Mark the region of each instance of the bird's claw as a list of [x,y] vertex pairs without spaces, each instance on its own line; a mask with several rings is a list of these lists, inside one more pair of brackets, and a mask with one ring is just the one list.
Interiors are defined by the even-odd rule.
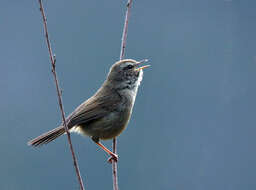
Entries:
[[112,161],[117,162],[118,160],[118,155],[113,153],[114,154],[110,154],[111,157],[108,158],[108,161],[111,165]]

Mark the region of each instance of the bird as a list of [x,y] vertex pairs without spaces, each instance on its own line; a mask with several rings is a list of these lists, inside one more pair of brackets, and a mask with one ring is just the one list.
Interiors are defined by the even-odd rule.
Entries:
[[[120,135],[122,131],[126,128],[130,119],[135,101],[138,89],[143,77],[143,70],[151,65],[140,66],[149,60],[145,59],[138,61],[131,59],[124,59],[119,61],[118,61],[112,65],[106,78],[101,87],[97,90],[95,94],[80,105],[66,118],[66,124],[69,132],[75,132],[81,135],[88,136],[100,147],[107,153],[110,155],[110,159],[107,161],[111,162],[111,159],[118,160],[118,155],[112,152],[101,143],[100,140],[107,140],[112,139]],[[41,135],[29,141],[28,145],[36,147],[46,144],[52,141],[66,133],[63,122],[60,126]]]

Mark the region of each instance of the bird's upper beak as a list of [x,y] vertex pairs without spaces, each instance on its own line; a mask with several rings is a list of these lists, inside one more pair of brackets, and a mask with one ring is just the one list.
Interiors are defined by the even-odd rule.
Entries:
[[151,65],[145,65],[140,67],[138,66],[148,61],[148,59],[144,59],[142,60],[138,62],[137,62],[136,66],[137,68],[135,69],[139,71],[144,69],[150,66]]

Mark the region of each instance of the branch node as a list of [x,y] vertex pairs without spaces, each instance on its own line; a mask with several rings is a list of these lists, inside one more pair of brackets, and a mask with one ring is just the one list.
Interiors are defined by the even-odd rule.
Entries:
[[56,54],[54,54],[53,57],[53,65],[55,71],[56,65]]

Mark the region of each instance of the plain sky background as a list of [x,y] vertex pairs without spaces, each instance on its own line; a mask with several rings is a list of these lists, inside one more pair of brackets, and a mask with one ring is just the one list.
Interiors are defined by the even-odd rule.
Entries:
[[[255,23],[256,13],[256,0],[165,0],[161,1],[145,0],[134,0],[130,19],[127,43],[126,58],[140,59],[148,58],[152,67],[146,70],[136,101],[132,118],[127,129],[118,139],[118,151],[120,158],[118,165],[119,183],[121,190],[188,190],[256,190],[256,154],[255,150],[256,138],[256,84],[256,27]],[[2,0],[0,7],[0,113],[1,130],[0,135],[0,190],[79,189],[67,143],[65,136],[39,149],[26,146],[27,141],[57,126],[61,119],[43,31],[42,21],[37,0]],[[124,18],[126,1],[88,1],[84,0],[70,1],[44,1],[51,42],[57,58],[57,71],[63,93],[64,108],[67,114],[96,91],[105,78],[110,66],[119,59],[120,43]],[[108,156],[88,138],[72,134],[73,143],[87,190],[112,189],[112,168],[106,161]],[[106,141],[106,146],[111,147],[112,141]]]

